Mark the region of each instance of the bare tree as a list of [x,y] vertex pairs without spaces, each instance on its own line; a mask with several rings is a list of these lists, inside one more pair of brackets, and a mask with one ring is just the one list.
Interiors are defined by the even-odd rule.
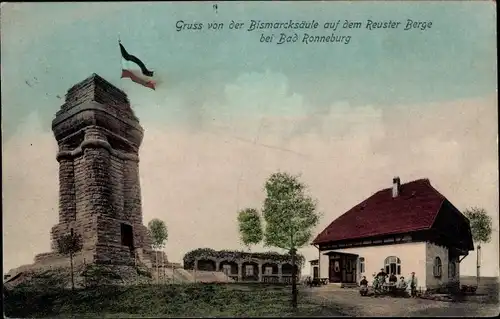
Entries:
[[476,259],[477,270],[476,275],[477,285],[479,285],[480,277],[481,255],[480,256],[481,246],[482,243],[487,243],[491,240],[492,228],[492,221],[491,217],[487,214],[486,210],[482,208],[473,207],[465,210],[464,215],[469,219],[470,223],[471,231],[473,240],[476,245],[477,249],[477,261]]
[[160,250],[162,262],[163,279],[165,276],[165,271],[164,256],[163,249],[168,238],[168,231],[164,221],[159,219],[155,218],[148,223],[148,228],[152,238],[152,246],[155,251],[156,268],[158,281],[159,281],[158,253]]
[[82,247],[82,239],[80,235],[75,233],[72,228],[70,233],[62,236],[58,238],[56,242],[57,246],[57,250],[59,254],[65,255],[70,257],[70,264],[71,280],[72,290],[74,291],[75,287],[74,280],[73,257],[75,253],[81,251]]

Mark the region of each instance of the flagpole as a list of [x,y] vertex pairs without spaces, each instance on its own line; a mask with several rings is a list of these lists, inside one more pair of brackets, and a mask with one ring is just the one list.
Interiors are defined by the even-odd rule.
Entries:
[[[120,63],[119,78],[118,80],[120,89],[123,91],[124,91],[123,84],[122,85],[122,80],[121,76],[123,68],[122,62],[122,58],[121,49],[120,50]],[[118,32],[118,43],[120,47],[121,42],[120,35]]]

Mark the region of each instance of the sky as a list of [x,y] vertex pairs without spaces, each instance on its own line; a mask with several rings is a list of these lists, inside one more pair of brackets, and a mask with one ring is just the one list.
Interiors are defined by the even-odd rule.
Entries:
[[[184,254],[195,248],[241,249],[236,219],[238,209],[253,207],[260,209],[265,195],[263,189],[266,178],[277,170],[298,174],[316,199],[322,216],[315,235],[337,217],[380,189],[390,187],[394,176],[399,176],[403,183],[425,177],[460,210],[474,206],[485,208],[495,223],[491,242],[483,246],[481,275],[499,276],[498,234],[498,179],[496,15],[493,1],[478,2],[355,2],[284,2],[156,3],[8,3],[1,6],[1,45],[3,209],[3,265],[5,270],[31,263],[35,254],[50,251],[50,228],[58,222],[58,164],[55,158],[57,145],[51,131],[51,121],[62,104],[66,90],[95,72],[126,92],[146,134],[139,154],[144,223],[154,218],[164,219],[170,231],[166,251],[170,261],[181,262]],[[277,30],[246,31],[250,20],[291,21],[316,20],[320,24],[338,21],[416,21],[433,22],[429,30],[377,29],[352,29],[299,31],[297,44],[260,43],[261,36],[294,32]],[[121,78],[118,37],[130,53],[140,57],[160,80],[156,92]],[[303,32],[318,35],[352,35],[349,43],[301,43]],[[475,251],[461,265],[462,275],[475,275]],[[204,24],[204,29],[176,31],[177,21]],[[307,260],[317,258],[317,249],[308,246],[301,249]],[[229,30],[231,20],[245,22],[243,30]],[[207,30],[210,22],[224,22],[224,30]],[[253,250],[270,250],[259,245]]]

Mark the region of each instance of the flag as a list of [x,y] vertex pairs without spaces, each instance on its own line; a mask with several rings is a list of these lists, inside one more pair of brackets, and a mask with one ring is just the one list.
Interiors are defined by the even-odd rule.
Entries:
[[122,57],[122,69],[121,78],[129,78],[134,82],[155,90],[156,86],[156,83],[153,79],[154,72],[147,69],[145,65],[140,59],[133,55],[129,54],[121,43],[119,42],[120,49]]

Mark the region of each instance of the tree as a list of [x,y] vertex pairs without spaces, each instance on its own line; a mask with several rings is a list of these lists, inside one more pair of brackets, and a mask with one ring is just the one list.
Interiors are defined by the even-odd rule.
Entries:
[[263,240],[263,235],[261,219],[259,213],[256,209],[250,208],[241,210],[238,214],[239,231],[242,243],[250,250],[251,245],[255,245],[259,243]]
[[239,213],[238,218],[242,240],[246,245],[258,243],[258,239],[264,239],[265,246],[270,246],[280,248],[287,251],[291,257],[292,269],[292,307],[297,308],[297,276],[296,272],[297,258],[297,250],[308,243],[312,235],[313,228],[318,224],[320,216],[316,208],[316,201],[306,193],[307,186],[299,181],[299,177],[286,173],[277,172],[271,175],[265,183],[265,188],[267,195],[264,202],[263,213],[265,224],[264,232],[260,227],[260,218],[256,209],[247,209]]
[[75,253],[81,251],[82,247],[82,239],[80,235],[75,233],[72,228],[69,234],[63,235],[56,240],[57,249],[58,253],[66,256],[69,255],[70,259],[70,265],[72,292],[75,288],[74,280],[73,261],[73,257]]
[[319,217],[316,201],[306,193],[307,188],[306,185],[299,181],[299,177],[286,173],[279,172],[271,175],[265,185],[267,196],[264,203],[263,214],[266,225],[265,229],[264,242],[266,246],[272,246],[287,250],[291,256],[292,264],[292,307],[297,308],[296,255],[298,249],[309,243],[311,238],[313,229],[319,222]]
[[470,222],[471,231],[473,240],[477,247],[477,271],[476,275],[477,283],[479,286],[480,276],[480,266],[481,262],[480,253],[482,243],[487,243],[491,240],[492,228],[492,220],[491,218],[484,209],[475,207],[465,209],[464,214],[469,220]]
[[159,279],[158,255],[158,251],[161,251],[163,275],[165,275],[164,255],[162,250],[165,246],[165,242],[167,241],[168,237],[168,233],[167,228],[165,224],[162,220],[155,218],[148,223],[148,228],[151,236],[152,242],[152,247],[155,252],[156,269],[157,273],[157,278]]

